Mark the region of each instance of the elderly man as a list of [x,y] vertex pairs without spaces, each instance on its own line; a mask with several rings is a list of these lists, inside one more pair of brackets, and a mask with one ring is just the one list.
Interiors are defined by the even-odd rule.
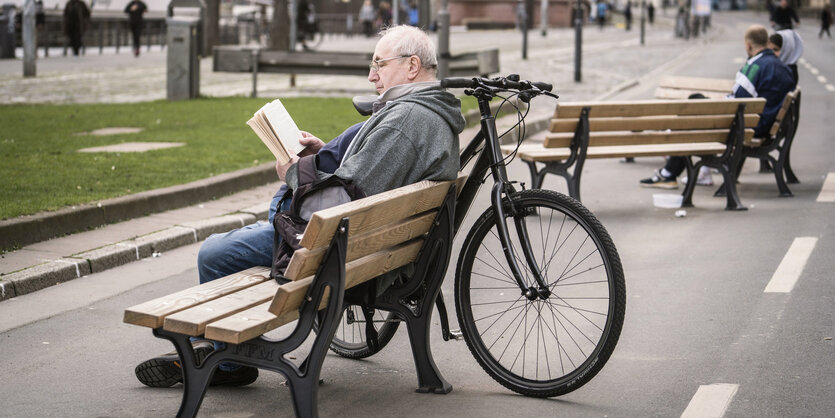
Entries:
[[[732,98],[762,97],[766,99],[766,104],[755,130],[754,137],[766,137],[770,128],[773,123],[786,95],[795,88],[795,83],[792,77],[791,71],[774,53],[767,45],[769,39],[767,30],[762,25],[753,25],[746,30],[744,38],[745,49],[749,58],[743,66],[737,73],[732,91]],[[666,166],[656,172],[653,176],[640,181],[641,186],[648,187],[673,189],[678,187],[676,178],[685,170],[686,157],[669,157]]]
[[[450,180],[456,178],[459,167],[458,154],[459,145],[458,136],[465,126],[458,98],[440,88],[436,76],[437,59],[434,44],[422,30],[408,26],[396,26],[383,31],[375,49],[368,77],[379,95],[371,104],[372,115],[367,121],[350,127],[327,145],[321,140],[305,132],[301,143],[306,146],[301,156],[317,154],[319,177],[336,176],[353,182],[368,196],[423,180]],[[202,245],[198,255],[198,270],[201,284],[255,266],[271,266],[275,231],[271,222],[278,206],[279,198],[287,187],[294,189],[299,185],[297,156],[288,163],[275,165],[277,173],[286,183],[273,199],[270,211],[270,222],[261,222],[223,234],[212,235]],[[142,362],[135,370],[137,377],[143,384],[154,387],[169,387],[183,380],[176,353],[171,353]],[[254,382],[258,375],[257,368],[222,363],[213,375],[212,385],[242,386]],[[192,345],[197,357],[202,359],[214,349],[213,342],[197,339]]]

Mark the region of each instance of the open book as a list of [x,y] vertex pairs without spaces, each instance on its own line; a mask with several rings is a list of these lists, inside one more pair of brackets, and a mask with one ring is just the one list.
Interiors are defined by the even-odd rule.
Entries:
[[277,99],[261,107],[247,123],[255,132],[276,158],[279,163],[284,164],[304,148],[299,142],[302,135],[295,123],[279,99]]

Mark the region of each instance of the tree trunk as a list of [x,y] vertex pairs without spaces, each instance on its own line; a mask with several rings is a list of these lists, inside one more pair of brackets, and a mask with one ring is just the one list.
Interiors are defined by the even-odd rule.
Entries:
[[288,51],[290,50],[290,42],[289,35],[290,21],[288,5],[288,0],[275,0],[274,5],[273,19],[270,28],[270,42],[269,49]]

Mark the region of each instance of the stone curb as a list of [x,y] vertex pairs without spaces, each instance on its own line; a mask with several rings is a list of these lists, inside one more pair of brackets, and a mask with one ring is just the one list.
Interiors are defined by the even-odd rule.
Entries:
[[145,235],[50,261],[5,275],[0,278],[0,301],[34,292],[50,286],[116,267],[202,240],[214,233],[221,233],[267,219],[268,204],[264,203],[233,213],[181,224]]
[[89,204],[0,221],[0,250],[7,250],[46,240],[55,237],[89,229],[116,222],[183,207],[268,183],[276,181],[274,163],[266,163],[261,165],[188,183],[111,199],[104,200],[96,204]]

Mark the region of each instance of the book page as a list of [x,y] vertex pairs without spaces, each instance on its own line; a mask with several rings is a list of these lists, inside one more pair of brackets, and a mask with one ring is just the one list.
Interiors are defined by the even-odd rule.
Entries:
[[253,130],[267,147],[275,157],[277,161],[283,164],[290,160],[290,156],[286,152],[283,147],[266,125],[263,116],[260,111],[247,121],[247,123]]
[[288,154],[292,156],[297,154],[304,148],[298,141],[303,137],[295,123],[279,99],[277,99],[261,108],[270,129],[274,132]]

